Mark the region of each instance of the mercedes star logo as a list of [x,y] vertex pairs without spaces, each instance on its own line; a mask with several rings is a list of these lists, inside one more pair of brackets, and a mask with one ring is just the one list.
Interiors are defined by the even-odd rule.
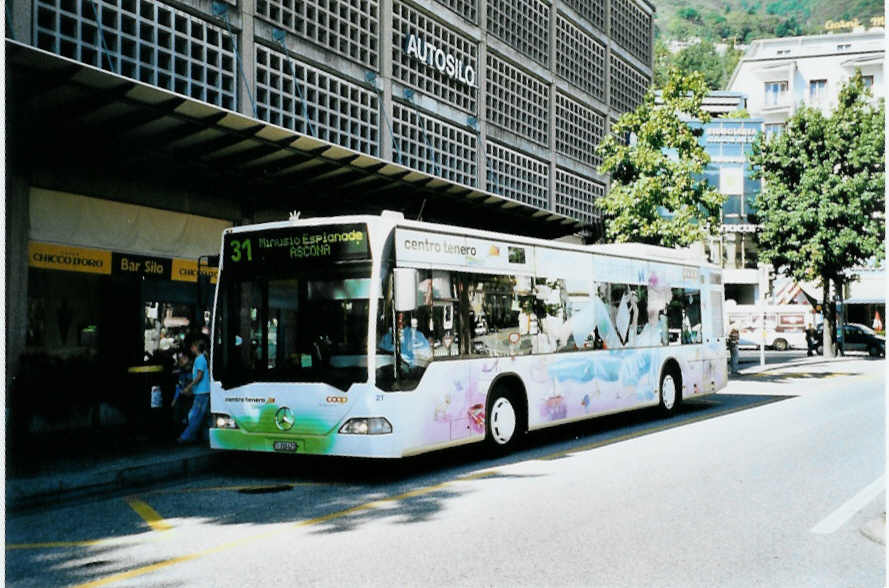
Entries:
[[285,406],[278,409],[275,415],[275,423],[278,429],[282,431],[290,430],[293,426],[295,421],[294,413],[290,408]]

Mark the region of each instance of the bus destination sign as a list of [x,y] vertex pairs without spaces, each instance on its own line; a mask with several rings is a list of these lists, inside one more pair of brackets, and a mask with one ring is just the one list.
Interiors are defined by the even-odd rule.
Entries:
[[346,224],[337,225],[290,227],[251,232],[226,234],[224,249],[224,262],[231,268],[266,267],[270,268],[335,261],[365,259],[369,258],[369,250],[366,224]]

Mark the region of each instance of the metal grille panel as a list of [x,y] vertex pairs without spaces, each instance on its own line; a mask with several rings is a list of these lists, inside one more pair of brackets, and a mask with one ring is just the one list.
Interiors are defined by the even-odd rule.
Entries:
[[379,7],[378,0],[256,0],[256,14],[282,28],[335,53],[376,70],[378,66]]
[[393,103],[393,129],[400,151],[400,161],[402,165],[465,185],[477,186],[477,136],[438,119],[425,115],[406,105]]
[[489,53],[487,57],[486,96],[486,117],[488,122],[544,146],[548,146],[549,138],[549,115],[550,97],[548,84],[530,75]]
[[605,194],[605,186],[598,182],[572,173],[557,167],[555,183],[555,212],[559,213],[589,225],[595,224],[601,220],[601,213],[597,205],[597,200]]
[[[256,45],[256,81],[258,118],[303,134],[310,134],[306,121],[307,117],[319,139],[371,155],[379,155],[379,98],[377,94],[348,81],[291,58],[261,45]],[[304,116],[300,95],[305,98],[306,112]],[[296,74],[298,87],[294,87],[292,71]]]
[[604,135],[605,125],[605,116],[581,103],[561,93],[556,93],[556,151],[561,154],[572,158],[582,163],[595,167],[601,164],[601,158],[597,155],[595,150]]
[[513,200],[543,209],[549,210],[549,164],[519,153],[504,146],[499,145],[489,140],[486,144],[487,170],[487,190]]
[[642,101],[650,83],[650,78],[641,73],[618,57],[612,54],[610,72],[611,90],[610,105],[615,109],[622,112],[634,110]]
[[629,0],[613,0],[611,10],[611,36],[616,42],[644,64],[650,64],[651,36],[652,17]]
[[605,62],[606,48],[559,14],[557,18],[557,32],[556,49],[558,57],[557,62],[557,72],[559,76],[569,82],[600,100],[605,101]]
[[601,31],[606,31],[605,22],[606,15],[605,4],[605,0],[563,0],[564,3],[573,9],[581,16],[585,18],[595,27]]
[[476,86],[478,82],[478,48],[475,42],[452,31],[433,19],[403,3],[396,1],[393,5],[393,49],[392,72],[393,78],[421,92],[473,114],[477,113],[477,88],[447,76],[435,67],[419,62],[407,54],[405,44],[409,34],[414,34],[433,44],[462,63],[466,67],[471,67],[476,73]]
[[549,65],[549,35],[550,7],[539,0],[514,0],[509,2],[503,1],[488,1],[487,6],[487,26],[488,32],[500,39],[513,48],[545,66]]
[[224,30],[199,18],[152,0],[35,0],[34,36],[37,47],[94,66],[225,108],[235,110],[237,106],[236,62],[232,37]]
[[478,15],[477,0],[437,0],[442,4],[454,12],[462,16],[467,20],[473,23],[478,23]]

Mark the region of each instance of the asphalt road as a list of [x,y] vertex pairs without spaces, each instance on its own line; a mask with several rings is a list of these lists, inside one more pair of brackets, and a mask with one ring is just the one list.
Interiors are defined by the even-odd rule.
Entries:
[[865,359],[780,369],[732,380],[723,393],[686,405],[680,415],[665,421],[649,410],[531,434],[526,447],[508,458],[487,459],[474,446],[396,462],[233,454],[224,469],[202,480],[150,489],[135,497],[106,499],[20,515],[7,520],[6,579],[9,586],[89,585],[150,586],[370,585],[381,586],[872,586],[885,586],[885,547],[866,534],[885,514],[885,362]]

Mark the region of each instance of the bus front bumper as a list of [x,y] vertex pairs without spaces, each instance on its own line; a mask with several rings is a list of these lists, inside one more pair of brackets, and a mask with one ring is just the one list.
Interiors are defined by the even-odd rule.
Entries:
[[280,435],[264,433],[252,433],[239,429],[211,428],[209,432],[211,449],[254,451],[300,455],[323,455],[380,458],[402,457],[401,449],[397,441],[397,435],[391,434],[362,435],[358,434],[342,434],[335,431],[327,435]]

